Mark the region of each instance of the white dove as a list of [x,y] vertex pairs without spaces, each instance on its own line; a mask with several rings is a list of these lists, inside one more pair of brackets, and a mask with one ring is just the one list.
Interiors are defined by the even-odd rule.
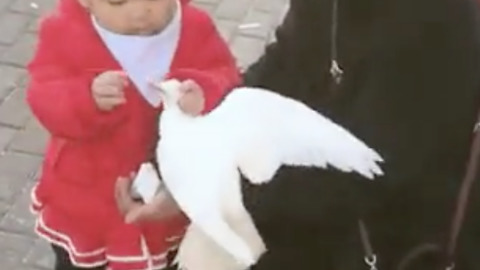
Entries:
[[193,117],[183,113],[177,104],[180,97],[180,82],[176,80],[169,80],[155,84],[162,94],[164,110],[160,117],[160,139],[156,151],[162,178],[166,187],[192,222],[180,246],[177,260],[181,269],[192,270],[228,270],[245,269],[255,264],[266,250],[263,241],[243,204],[241,190],[241,172],[251,183],[260,184],[269,182],[282,165],[297,166],[308,166],[325,168],[329,165],[343,172],[356,172],[369,179],[384,174],[377,163],[383,162],[381,156],[346,130],[305,105],[292,99],[264,89],[243,87],[235,89],[226,96],[219,106],[206,115]]

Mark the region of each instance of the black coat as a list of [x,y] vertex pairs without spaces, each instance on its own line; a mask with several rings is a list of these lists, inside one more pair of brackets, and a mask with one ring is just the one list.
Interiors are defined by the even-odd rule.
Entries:
[[[477,5],[471,0],[338,0],[338,61],[344,71],[343,82],[336,88],[329,73],[330,64],[332,0],[294,0],[283,24],[277,31],[277,42],[267,48],[265,55],[245,72],[245,85],[266,87],[300,100],[344,126],[379,152],[387,162],[383,165],[386,176],[372,183],[352,174],[344,174],[334,171],[282,169],[270,184],[258,188],[244,183],[245,203],[270,249],[254,269],[259,270],[299,269],[306,270],[352,270],[369,269],[363,262],[363,251],[358,230],[357,218],[363,218],[367,224],[374,249],[379,256],[379,270],[392,270],[410,250],[422,243],[444,243],[448,234],[456,198],[465,167],[477,113],[480,108],[480,30]],[[473,195],[460,241],[457,270],[480,270],[480,180],[471,191]],[[430,270],[441,254],[422,256],[410,269]]]

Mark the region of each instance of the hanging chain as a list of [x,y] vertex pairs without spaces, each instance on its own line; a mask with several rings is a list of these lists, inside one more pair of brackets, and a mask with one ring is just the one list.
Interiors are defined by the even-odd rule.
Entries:
[[375,254],[372,255],[368,256],[367,255],[364,259],[365,263],[370,267],[370,270],[378,270],[376,265],[377,263],[377,258]]
[[447,266],[445,270],[454,270],[455,268],[455,263],[452,262],[448,267]]
[[342,79],[343,71],[338,63],[337,58],[338,60],[337,44],[338,34],[338,0],[334,0],[333,3],[332,11],[331,34],[331,62],[330,73],[336,84],[340,84]]
[[366,264],[370,267],[370,270],[378,270],[377,265],[377,257],[373,250],[366,226],[363,220],[360,219],[358,222],[361,241],[365,254],[364,260]]

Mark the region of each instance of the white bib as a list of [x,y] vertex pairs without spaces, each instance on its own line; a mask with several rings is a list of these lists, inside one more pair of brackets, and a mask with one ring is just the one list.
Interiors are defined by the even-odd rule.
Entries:
[[161,102],[161,97],[157,90],[153,89],[149,84],[149,78],[163,78],[169,71],[179,41],[181,28],[181,4],[177,2],[177,9],[173,19],[165,29],[159,33],[151,36],[144,36],[124,35],[115,33],[103,28],[92,15],[92,19],[94,27],[106,46],[120,65],[128,75],[142,96],[154,107],[158,107]]

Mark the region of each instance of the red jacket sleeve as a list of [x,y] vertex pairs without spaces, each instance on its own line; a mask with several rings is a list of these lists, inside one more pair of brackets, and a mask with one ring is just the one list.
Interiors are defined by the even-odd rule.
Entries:
[[91,84],[96,74],[83,74],[72,67],[59,53],[59,46],[66,43],[60,41],[53,25],[47,19],[41,26],[35,56],[29,64],[28,69],[30,76],[30,80],[27,90],[27,101],[33,113],[41,123],[52,135],[75,139],[89,139],[107,131],[120,123],[124,119],[125,113],[120,109],[109,112],[102,112],[97,108],[91,95]]
[[212,21],[207,15],[204,15],[201,22],[205,28],[196,35],[201,35],[201,38],[195,40],[195,45],[190,44],[191,56],[189,60],[188,66],[171,70],[170,74],[166,77],[181,80],[191,79],[198,83],[206,93],[204,93],[206,102],[204,113],[208,112],[213,109],[228,91],[232,89],[240,83],[240,75],[235,59],[231,53],[226,43],[220,35]]

